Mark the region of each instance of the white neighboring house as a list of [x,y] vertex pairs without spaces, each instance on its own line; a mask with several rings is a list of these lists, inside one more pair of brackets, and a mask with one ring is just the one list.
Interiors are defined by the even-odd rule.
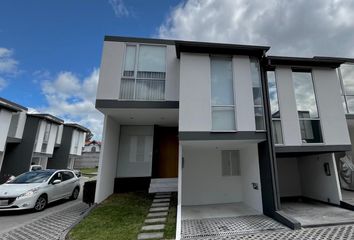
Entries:
[[97,168],[99,163],[99,158],[101,147],[101,142],[99,142],[94,140],[92,141],[86,142],[84,148],[83,146],[82,154],[81,156],[75,159],[74,168],[74,169],[89,168]]
[[26,120],[26,116],[27,108],[3,98],[0,98],[0,171],[2,168],[2,166],[7,144],[18,144],[21,140],[23,135],[24,127]]
[[[114,192],[141,190],[153,192],[164,191],[178,191],[177,240],[181,233],[181,221],[198,218],[265,214],[293,228],[298,224],[282,212],[282,200],[287,197],[302,197],[341,206],[342,197],[336,167],[335,153],[342,153],[352,148],[340,94],[340,82],[336,71],[344,61],[336,58],[302,58],[266,56],[269,47],[170,40],[105,36],[96,103],[96,108],[105,115],[99,171],[95,200],[98,204]],[[224,210],[220,213],[212,212],[208,204]]]

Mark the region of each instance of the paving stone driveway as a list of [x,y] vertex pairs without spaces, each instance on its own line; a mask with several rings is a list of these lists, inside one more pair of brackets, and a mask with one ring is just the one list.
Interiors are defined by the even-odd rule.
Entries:
[[59,239],[64,232],[66,230],[81,217],[82,214],[88,209],[88,205],[81,202],[78,203],[59,211],[24,225],[18,227],[9,231],[0,234],[0,240],[52,240]]

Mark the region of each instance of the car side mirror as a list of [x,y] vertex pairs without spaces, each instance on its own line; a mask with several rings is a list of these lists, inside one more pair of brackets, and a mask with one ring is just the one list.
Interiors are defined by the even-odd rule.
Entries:
[[61,183],[61,180],[57,179],[53,181],[52,184],[55,185]]

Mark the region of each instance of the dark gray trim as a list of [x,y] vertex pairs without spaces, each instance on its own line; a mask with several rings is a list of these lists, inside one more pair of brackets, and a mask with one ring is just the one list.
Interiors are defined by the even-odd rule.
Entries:
[[56,117],[50,114],[45,114],[33,113],[29,113],[26,115],[39,118],[47,120],[55,123],[60,125],[64,123],[64,121],[63,120]]
[[7,137],[6,142],[13,143],[17,143],[21,142],[21,139],[11,137]]
[[295,57],[275,56],[268,56],[267,58],[266,56],[267,62],[268,67],[273,67],[279,65],[295,66],[306,67],[321,67],[338,68],[342,63],[343,65],[344,61],[336,58],[305,58]]
[[352,147],[351,145],[312,145],[310,146],[275,146],[276,153],[317,153],[334,152],[338,152],[351,151]]
[[353,205],[350,203],[344,201],[340,201],[340,207],[348,210],[354,211],[354,205]]
[[180,131],[179,134],[179,140],[181,141],[208,140],[266,140],[266,133],[264,132],[243,131],[237,132],[188,132]]
[[161,108],[173,108],[178,109],[179,107],[179,102],[177,101],[129,101],[109,100],[97,99],[96,102],[96,108],[146,108],[150,109]]
[[202,42],[186,41],[182,41],[176,40],[175,42],[176,48],[176,52],[177,58],[180,58],[180,52],[201,53],[215,54],[232,55],[245,55],[261,57],[265,55],[265,53],[271,48],[267,46],[244,45],[232,44],[218,43]]
[[346,119],[354,119],[354,114],[346,114],[345,117],[346,115]]
[[291,217],[282,211],[276,211],[274,215],[274,219],[288,227],[294,230],[298,230],[301,229],[301,223],[299,222],[295,219]]
[[132,37],[114,36],[105,36],[104,39],[104,41],[123,42],[142,43],[160,44],[171,45],[175,45],[175,41],[174,40],[160,39],[146,38]]
[[67,126],[75,128],[81,131],[86,132],[86,133],[91,132],[89,129],[82,126],[76,123],[65,123],[64,126]]
[[318,56],[314,56],[314,59],[325,60],[335,60],[344,61],[346,63],[354,63],[354,58],[348,58],[334,57],[330,57]]
[[16,112],[22,111],[26,111],[29,110],[25,107],[23,107],[23,106],[8,100],[0,97],[0,108],[4,108],[11,111]]

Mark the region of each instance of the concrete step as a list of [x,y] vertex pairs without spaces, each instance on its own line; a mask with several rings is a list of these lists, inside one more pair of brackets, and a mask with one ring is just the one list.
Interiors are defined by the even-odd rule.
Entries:
[[178,187],[178,184],[176,183],[171,183],[168,182],[164,183],[152,183],[151,182],[150,187]]
[[138,240],[153,239],[162,239],[163,237],[163,232],[154,232],[150,233],[140,233],[138,236]]
[[152,180],[151,178],[151,183],[164,183],[169,182],[169,183],[173,182],[178,183],[178,178],[153,178]]
[[177,186],[175,187],[155,187],[151,186],[149,189],[149,193],[167,192],[176,192],[178,191],[178,187]]
[[155,231],[162,230],[166,227],[165,226],[164,224],[154,224],[152,225],[146,225],[142,227],[141,231]]

